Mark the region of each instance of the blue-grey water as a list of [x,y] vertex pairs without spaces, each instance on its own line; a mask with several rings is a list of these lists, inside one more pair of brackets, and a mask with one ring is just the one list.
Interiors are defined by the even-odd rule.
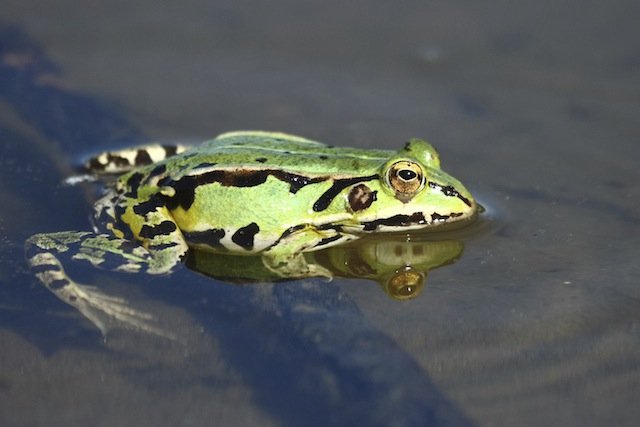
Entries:
[[[202,2],[38,2],[4,0],[0,26],[0,424],[9,426],[160,425],[296,426],[301,425],[442,426],[635,425],[640,417],[637,397],[640,392],[640,175],[638,166],[640,129],[640,6],[634,1],[498,2],[342,1]],[[41,286],[29,271],[23,257],[23,241],[37,231],[88,230],[95,186],[62,184],[85,157],[98,151],[157,140],[195,142],[235,129],[266,129],[296,133],[333,144],[394,149],[411,136],[426,137],[439,149],[445,169],[463,181],[488,209],[485,229],[464,236],[465,252],[457,263],[432,271],[421,296],[399,303],[365,280],[309,280],[267,285],[232,286],[183,269],[168,277],[152,277],[79,270],[84,280],[126,298],[154,315],[180,339],[173,340],[117,327],[104,338],[92,324]]]

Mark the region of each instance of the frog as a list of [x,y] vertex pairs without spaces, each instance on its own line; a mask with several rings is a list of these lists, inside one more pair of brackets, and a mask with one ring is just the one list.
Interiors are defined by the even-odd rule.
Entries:
[[331,277],[331,272],[319,264],[306,262],[305,253],[349,242],[370,234],[440,229],[473,221],[478,213],[478,203],[462,183],[442,169],[439,155],[433,146],[423,139],[409,138],[399,150],[340,147],[281,132],[255,131],[235,131],[222,134],[197,146],[151,144],[135,148],[104,152],[88,160],[84,168],[97,177],[114,177],[94,205],[93,230],[38,233],[25,241],[27,260],[39,280],[59,298],[95,320],[94,307],[115,316],[126,314],[126,307],[119,307],[95,287],[76,282],[65,271],[64,264],[70,260],[108,270],[156,275],[169,274],[182,265],[191,251],[259,256],[267,269],[280,277]]

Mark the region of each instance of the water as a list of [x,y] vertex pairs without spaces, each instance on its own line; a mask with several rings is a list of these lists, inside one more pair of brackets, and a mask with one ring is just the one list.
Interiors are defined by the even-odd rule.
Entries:
[[[635,2],[502,3],[340,2],[215,3],[183,2],[163,6],[119,3],[38,5],[38,14],[26,2],[5,1],[0,38],[0,173],[1,299],[0,416],[3,425],[210,425],[213,419],[222,425],[599,425],[633,425],[640,415],[635,400],[640,388],[639,194],[637,158],[639,154],[638,7]],[[93,187],[60,185],[87,154],[151,139],[197,141],[231,129],[280,129],[340,145],[394,149],[410,136],[426,136],[440,151],[445,169],[463,181],[488,209],[486,228],[464,236],[465,252],[457,263],[432,271],[420,296],[404,303],[392,300],[375,285],[361,280],[310,281],[261,286],[232,286],[183,270],[169,277],[141,277],[84,271],[87,280],[120,294],[157,316],[181,338],[173,341],[128,330],[114,330],[105,341],[92,325],[37,284],[22,259],[22,243],[33,232],[88,229]]]

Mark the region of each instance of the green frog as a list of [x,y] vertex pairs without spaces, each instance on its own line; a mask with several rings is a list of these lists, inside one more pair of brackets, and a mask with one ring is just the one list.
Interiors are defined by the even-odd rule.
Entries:
[[449,224],[464,224],[476,216],[479,206],[467,189],[456,179],[442,170],[436,149],[422,139],[409,139],[399,151],[338,147],[283,133],[256,131],[227,132],[196,147],[154,145],[100,154],[86,164],[90,172],[99,175],[119,175],[95,204],[93,231],[73,231],[37,234],[27,240],[27,259],[40,281],[64,301],[83,311],[84,306],[105,304],[104,296],[94,288],[76,282],[64,272],[62,259],[86,262],[101,268],[134,273],[165,274],[176,268],[191,250],[248,255],[260,255],[265,267],[281,278],[331,276],[331,272],[319,264],[307,262],[303,254],[354,240],[368,234],[441,228]]

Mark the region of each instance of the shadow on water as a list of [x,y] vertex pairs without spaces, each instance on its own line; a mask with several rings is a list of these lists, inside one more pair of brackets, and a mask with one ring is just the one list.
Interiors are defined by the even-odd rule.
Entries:
[[[443,396],[416,362],[389,337],[370,324],[353,301],[335,284],[316,281],[285,283],[268,287],[202,286],[206,279],[199,278],[177,286],[160,286],[154,296],[183,306],[221,346],[222,353],[227,363],[236,369],[250,386],[256,403],[285,425],[471,425],[466,416]],[[143,137],[113,108],[86,95],[68,90],[55,79],[59,70],[23,32],[13,27],[0,27],[0,97],[27,124],[48,139],[60,142],[70,152],[84,148],[84,143],[115,144],[124,141],[144,141]],[[28,316],[15,315],[21,310],[0,309],[0,323],[37,345],[45,354],[66,346],[62,331],[77,318],[55,319],[32,308]],[[43,296],[44,288],[3,287],[4,307],[27,307],[34,291]],[[31,142],[0,127],[0,136],[14,145],[10,148],[3,148],[4,154],[15,156],[18,161],[28,158]],[[100,341],[93,335],[85,340],[75,337],[74,346],[83,341],[89,346],[99,345]],[[48,208],[46,198],[29,201],[44,211]],[[204,296],[211,302],[203,306],[192,302]],[[51,305],[59,303],[51,297]]]
[[120,113],[106,103],[81,93],[67,90],[59,77],[61,73],[58,67],[48,59],[40,47],[16,27],[4,26],[0,28],[0,53],[2,57],[0,64],[0,97],[15,110],[27,124],[31,125],[49,139],[63,143],[67,147],[82,147],[88,143],[112,143],[140,141],[142,136]]
[[[161,287],[162,299],[183,306],[189,306],[191,315],[220,343],[222,354],[252,386],[255,400],[286,425],[472,425],[442,394],[415,361],[390,338],[370,324],[347,294],[336,284],[319,281],[289,282],[262,286],[209,285],[204,291],[201,282],[207,279],[200,278],[180,285]],[[194,303],[194,293],[208,301],[205,305]]]

